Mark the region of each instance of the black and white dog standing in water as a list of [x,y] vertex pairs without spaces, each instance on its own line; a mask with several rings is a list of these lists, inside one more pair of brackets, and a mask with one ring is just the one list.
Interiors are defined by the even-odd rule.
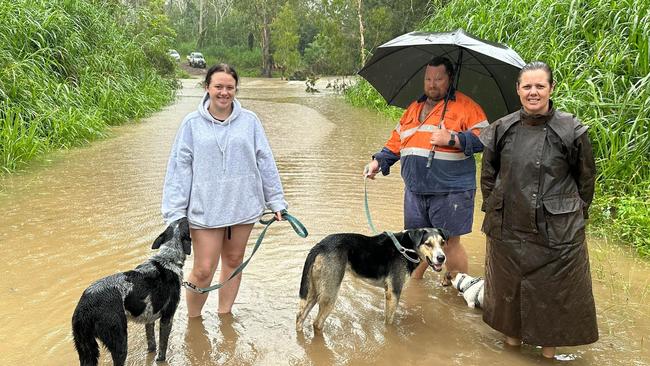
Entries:
[[[370,237],[361,234],[345,233],[328,235],[311,249],[305,261],[300,288],[300,304],[296,319],[297,330],[301,332],[303,324],[312,308],[318,303],[319,310],[313,325],[316,330],[322,330],[326,319],[334,307],[340,286],[346,270],[358,277],[385,289],[385,324],[392,323],[402,290],[417,264],[406,259],[398,250],[389,236],[385,233]],[[445,229],[423,228],[403,231],[393,234],[402,247],[414,251],[419,259],[428,263],[434,270],[439,272],[446,259],[443,248],[448,239],[448,233]]]
[[484,286],[485,280],[481,277],[473,277],[464,273],[457,273],[451,280],[453,287],[457,289],[462,295],[470,308],[482,308],[484,297]]
[[160,318],[159,343],[157,361],[165,361],[168,339],[172,325],[173,317],[180,299],[180,289],[183,276],[182,270],[186,256],[191,253],[191,241],[187,218],[182,218],[170,224],[165,231],[155,239],[151,249],[159,249],[157,253],[133,270],[115,274],[101,279],[94,283],[84,291],[72,317],[72,326],[74,342],[82,366],[98,364],[99,348],[96,338],[100,340],[111,353],[114,365],[124,366],[127,355],[127,319],[145,324],[148,348],[151,353],[157,349],[154,332],[154,321]]

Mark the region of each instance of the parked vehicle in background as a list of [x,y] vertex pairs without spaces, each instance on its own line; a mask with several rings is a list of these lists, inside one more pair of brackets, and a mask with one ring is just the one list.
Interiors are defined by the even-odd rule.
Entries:
[[201,52],[191,52],[189,56],[187,56],[188,62],[189,65],[193,67],[200,68],[205,68],[206,66],[206,62]]
[[168,50],[168,53],[171,58],[178,62],[180,62],[180,55],[175,49],[172,49]]

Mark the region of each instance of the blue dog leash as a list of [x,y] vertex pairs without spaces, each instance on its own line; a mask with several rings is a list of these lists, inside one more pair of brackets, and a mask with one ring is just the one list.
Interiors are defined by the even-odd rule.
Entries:
[[[415,250],[406,248],[401,245],[397,240],[393,233],[388,231],[383,231],[392,241],[398,251],[408,260],[414,263],[419,263],[420,259]],[[371,216],[368,202],[367,183],[368,178],[364,175],[364,202],[365,212],[369,228],[375,234],[379,234],[379,232],[376,228],[372,220]],[[412,254],[416,257],[411,257]],[[365,168],[368,169],[368,167]]]
[[[278,221],[275,216],[268,220],[263,219],[264,215],[275,214],[272,212],[264,212],[259,221],[261,224],[266,225],[258,238],[252,251],[248,259],[238,266],[229,277],[229,278],[222,283],[219,283],[206,288],[201,288],[187,281],[183,281],[182,285],[189,290],[201,294],[206,293],[222,287],[230,280],[239,274],[246,267],[261,244],[267,230],[273,222]],[[285,210],[281,211],[282,218],[288,221],[297,235],[303,238],[308,237],[308,231],[300,221]]]

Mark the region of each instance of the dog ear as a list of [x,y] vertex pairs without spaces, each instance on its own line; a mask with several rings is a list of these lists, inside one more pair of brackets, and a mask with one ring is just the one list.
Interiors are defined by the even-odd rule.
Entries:
[[163,243],[167,241],[173,237],[173,226],[170,224],[163,233],[160,234],[154,241],[152,247],[152,249],[158,249]]
[[443,228],[439,228],[438,230],[444,241],[447,242],[450,236],[450,235],[449,231]]
[[420,244],[425,233],[425,230],[419,229],[409,229],[411,230],[407,230],[407,233],[409,238],[413,243],[415,248],[419,244]]
[[191,240],[188,220],[185,216],[184,218],[182,218],[179,224],[180,239],[183,247],[183,250],[186,255],[190,255],[191,253]]

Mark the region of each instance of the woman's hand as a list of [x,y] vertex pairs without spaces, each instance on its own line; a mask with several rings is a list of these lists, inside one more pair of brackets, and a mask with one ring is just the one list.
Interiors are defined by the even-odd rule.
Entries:
[[275,217],[277,221],[281,221],[283,220],[282,216],[282,212],[281,211],[277,211],[276,213],[275,211]]

